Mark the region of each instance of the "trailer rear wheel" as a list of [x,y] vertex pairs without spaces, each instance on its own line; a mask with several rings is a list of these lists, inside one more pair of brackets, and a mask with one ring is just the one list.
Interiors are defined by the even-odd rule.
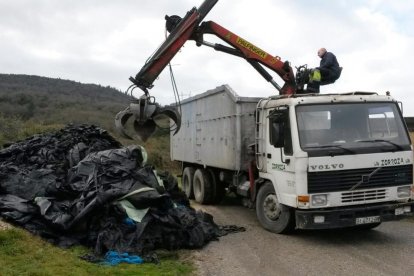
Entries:
[[211,178],[212,187],[213,193],[212,203],[219,203],[223,200],[225,193],[225,184],[221,181],[220,181],[215,172],[211,169],[207,170],[209,171]]
[[294,226],[294,217],[291,208],[280,203],[278,199],[273,186],[271,182],[267,182],[262,186],[261,186],[257,195],[256,202],[256,211],[257,217],[261,225],[267,230],[276,233],[287,233],[293,230]]
[[211,203],[214,197],[214,193],[213,184],[210,173],[206,170],[202,169],[197,169],[194,174],[193,183],[193,188],[195,201],[201,204],[207,204]]
[[183,191],[189,199],[194,199],[193,185],[193,181],[195,170],[193,167],[185,167],[183,171],[182,182]]

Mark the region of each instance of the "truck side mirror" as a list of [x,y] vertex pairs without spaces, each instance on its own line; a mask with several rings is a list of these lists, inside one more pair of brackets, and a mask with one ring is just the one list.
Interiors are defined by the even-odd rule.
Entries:
[[269,124],[270,144],[277,148],[284,147],[285,145],[285,127],[287,123],[288,117],[288,107],[283,106],[285,107],[280,107],[271,111],[268,117],[269,119]]

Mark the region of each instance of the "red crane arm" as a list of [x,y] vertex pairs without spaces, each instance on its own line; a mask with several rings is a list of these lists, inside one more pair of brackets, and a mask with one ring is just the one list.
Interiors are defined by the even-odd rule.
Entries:
[[130,80],[139,87],[148,95],[148,89],[153,88],[153,82],[159,75],[176,54],[184,44],[190,37],[194,33],[195,29],[199,23],[199,14],[197,9],[193,8],[179,23],[174,30],[148,61],[137,74],[135,78],[130,77]]
[[[188,12],[184,18],[177,16],[166,16],[167,30],[171,33],[153,55],[147,61],[135,77],[129,77],[133,83],[130,87],[136,86],[143,90],[145,94],[138,99],[134,99],[132,103],[124,110],[116,114],[115,123],[117,129],[121,135],[127,138],[131,138],[124,126],[130,117],[133,117],[134,129],[138,137],[143,141],[147,139],[152,135],[156,128],[156,124],[154,118],[160,115],[165,115],[173,120],[176,124],[175,135],[181,127],[181,116],[175,107],[161,107],[156,103],[154,98],[149,95],[148,89],[152,88],[155,80],[182,47],[187,40],[195,40],[198,46],[205,45],[215,49],[244,59],[251,65],[269,82],[283,95],[291,95],[297,92],[302,91],[303,85],[299,79],[296,84],[294,73],[288,61],[282,62],[280,57],[271,55],[251,43],[212,21],[202,22],[205,17],[217,2],[219,0],[204,0],[199,8],[194,8]],[[212,34],[217,36],[232,47],[219,44],[213,44],[203,40],[203,34]],[[280,87],[269,73],[264,67],[268,68],[279,75],[284,82],[283,87]],[[301,75],[305,76],[307,71],[303,71]]]
[[[212,47],[216,50],[244,58],[268,81],[272,83],[280,92],[280,94],[294,94],[296,89],[295,76],[289,62],[282,62],[280,56],[273,56],[239,36],[233,33],[222,26],[212,21],[208,21],[202,23],[198,29],[195,38],[198,45],[204,45]],[[203,34],[211,34],[215,35],[235,48],[233,48],[219,44],[214,44],[203,41]],[[272,77],[258,63],[263,65],[278,74],[286,84],[281,88],[274,82]]]
[[201,22],[218,1],[219,0],[206,0],[197,8],[193,7],[182,20],[179,16],[165,17],[167,21],[167,28],[170,34],[167,38],[157,50],[152,57],[150,57],[146,63],[137,74],[135,78],[131,77],[128,79],[144,91],[146,96],[148,93],[148,89],[152,88],[154,81],[168,64],[185,43],[195,32]]
[[[280,56],[273,56],[251,43],[214,22],[210,21],[200,23],[218,0],[205,0],[199,8],[194,8],[188,12],[184,18],[176,16],[166,17],[167,23],[167,28],[171,33],[154,54],[141,69],[138,73],[135,78],[130,77],[131,81],[148,95],[148,89],[152,88],[155,80],[176,54],[181,48],[187,40],[195,40],[198,46],[203,45],[209,46],[217,50],[243,58],[250,64],[269,82],[279,90],[280,94],[289,95],[294,94],[297,88],[294,73],[288,61],[282,62]],[[203,34],[211,34],[215,35],[233,47],[218,44],[213,44],[203,40]],[[278,74],[285,83],[281,88],[273,79],[273,78],[263,66],[264,66]]]

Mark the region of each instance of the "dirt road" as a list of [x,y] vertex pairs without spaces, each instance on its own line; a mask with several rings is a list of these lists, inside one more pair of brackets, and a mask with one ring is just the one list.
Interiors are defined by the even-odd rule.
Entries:
[[365,231],[300,231],[290,235],[279,235],[268,232],[260,227],[255,217],[255,211],[235,204],[231,204],[216,206],[202,206],[192,203],[195,208],[204,210],[214,216],[215,221],[219,224],[233,224],[246,227],[246,232],[232,234],[222,237],[219,242],[211,242],[204,249],[194,252],[194,259],[199,269],[198,275],[414,275],[414,220],[410,219],[397,222],[386,222],[373,230]]

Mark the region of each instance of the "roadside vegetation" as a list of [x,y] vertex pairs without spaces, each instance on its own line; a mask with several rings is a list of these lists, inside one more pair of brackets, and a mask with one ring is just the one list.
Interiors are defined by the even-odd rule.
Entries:
[[[170,161],[169,152],[169,131],[164,129],[158,130],[151,139],[145,143],[123,139],[116,132],[114,126],[114,118],[117,112],[122,110],[130,103],[130,98],[123,93],[110,87],[106,87],[90,84],[83,84],[71,81],[33,76],[0,74],[0,149],[4,148],[13,143],[41,133],[58,130],[70,123],[75,124],[94,124],[106,130],[116,139],[125,145],[139,143],[147,149],[150,164],[158,170],[167,170],[176,175],[179,171],[179,166],[175,163]],[[87,253],[89,249],[81,247],[66,249],[58,248],[23,230],[16,228],[0,230],[0,275],[189,275],[193,273],[194,269],[190,261],[183,259],[189,252],[157,252],[160,258],[160,265],[151,264],[133,265],[122,264],[114,267],[104,266],[83,261],[78,257]]]
[[80,247],[75,247],[68,249],[63,249],[56,247],[25,231],[17,228],[14,228],[6,230],[0,231],[0,275],[102,275],[191,275],[193,271],[192,265],[176,252],[171,252],[163,251],[158,253],[160,260],[160,264],[141,264],[137,265],[125,264],[120,264],[116,266],[111,266],[91,263],[78,258],[88,252],[86,248]]

